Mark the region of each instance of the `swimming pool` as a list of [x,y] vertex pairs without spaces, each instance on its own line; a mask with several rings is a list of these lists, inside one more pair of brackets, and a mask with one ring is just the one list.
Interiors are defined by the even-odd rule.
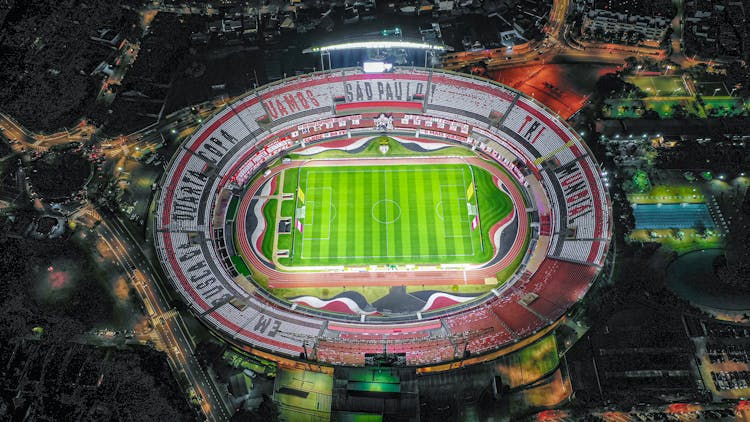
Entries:
[[681,203],[683,204],[637,204],[633,205],[633,212],[635,219],[635,229],[658,229],[681,228],[693,228],[701,221],[706,228],[714,228],[715,226],[708,209],[705,203],[695,204]]

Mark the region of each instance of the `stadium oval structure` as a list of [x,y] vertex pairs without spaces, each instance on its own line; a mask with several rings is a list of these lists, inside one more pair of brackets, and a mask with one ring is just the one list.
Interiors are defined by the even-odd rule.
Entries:
[[[327,364],[364,365],[366,353],[399,355],[407,365],[426,366],[480,356],[491,357],[548,331],[585,295],[605,263],[611,236],[611,216],[609,198],[592,155],[575,131],[536,101],[508,87],[482,79],[434,69],[398,68],[389,73],[369,74],[353,67],[304,75],[266,85],[233,102],[200,127],[177,151],[162,179],[154,217],[155,249],[169,279],[194,313],[214,331],[245,350],[289,358],[302,358]],[[466,162],[491,171],[494,182],[513,199],[513,236],[503,254],[497,253],[504,228],[500,224],[488,232],[496,254],[488,261],[469,265],[324,267],[283,270],[276,259],[260,253],[262,212],[257,204],[260,198],[275,196],[283,200],[277,177],[283,170],[299,164],[288,157],[337,150],[335,161],[384,133],[420,152],[452,147],[471,152],[471,157],[438,158]],[[292,301],[269,293],[269,283],[314,281],[364,286],[399,279],[426,284],[438,278],[441,284],[493,281],[497,284],[480,297],[463,303],[461,296],[444,292],[432,294],[423,308],[408,312],[367,312],[345,297],[338,301],[350,307],[343,312],[326,300]],[[513,260],[515,269],[499,283],[493,277]],[[294,233],[298,215],[285,222]],[[272,221],[281,230],[283,221]]]

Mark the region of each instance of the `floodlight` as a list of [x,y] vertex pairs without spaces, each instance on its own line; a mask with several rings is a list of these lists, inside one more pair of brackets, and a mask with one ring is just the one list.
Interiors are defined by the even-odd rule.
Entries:
[[393,64],[380,61],[370,61],[363,63],[363,69],[365,73],[381,73],[386,72],[392,70]]

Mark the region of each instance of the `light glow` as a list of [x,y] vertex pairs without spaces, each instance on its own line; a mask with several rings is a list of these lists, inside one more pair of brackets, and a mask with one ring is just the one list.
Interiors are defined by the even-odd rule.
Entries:
[[380,61],[373,61],[369,62],[363,62],[363,71],[366,73],[381,73],[392,70],[393,66],[391,63],[387,63]]
[[419,49],[445,51],[447,48],[443,45],[432,44],[420,42],[402,41],[364,41],[362,42],[354,42],[335,44],[319,47],[315,47],[305,50],[305,52],[316,52],[333,51],[353,49],[381,49],[400,48]]

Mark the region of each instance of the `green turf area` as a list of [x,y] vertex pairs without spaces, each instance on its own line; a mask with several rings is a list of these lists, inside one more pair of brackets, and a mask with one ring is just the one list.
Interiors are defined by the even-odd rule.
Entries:
[[554,335],[548,335],[535,343],[509,355],[500,358],[496,367],[499,371],[504,381],[512,388],[527,384],[538,379],[554,370],[559,365],[559,360],[556,343]]
[[718,232],[714,232],[710,234],[702,235],[698,234],[695,229],[681,229],[682,234],[682,238],[675,237],[675,233],[670,229],[651,230],[639,229],[631,232],[628,238],[631,242],[656,242],[674,251],[679,255],[696,250],[719,248],[724,247],[725,243],[724,238],[720,236]]
[[298,168],[294,167],[284,171],[284,177],[282,193],[294,193],[297,186],[298,178]]
[[690,96],[691,94],[681,77],[677,76],[635,76],[626,78],[626,81],[634,84],[640,89],[650,96]]
[[239,197],[235,196],[234,195],[231,199],[227,209],[226,218],[227,221],[234,221],[238,207],[239,203]]
[[725,96],[702,96],[700,102],[694,97],[683,96],[670,98],[662,95],[658,97],[650,97],[642,99],[633,99],[621,98],[605,100],[602,111],[603,117],[617,119],[640,118],[649,110],[656,111],[661,119],[674,118],[699,118],[745,116],[750,114],[750,105],[740,98]]
[[322,373],[293,369],[280,369],[276,375],[274,386],[274,398],[278,405],[282,420],[295,421],[317,421],[330,420],[331,402],[331,397],[333,386],[333,376]]
[[350,370],[348,379],[349,381],[364,382],[391,383],[400,383],[400,378],[387,368],[355,368]]
[[273,252],[273,243],[276,226],[275,218],[277,210],[277,199],[270,199],[267,204],[263,208],[263,214],[267,224],[267,227],[262,240],[262,252],[267,258],[271,259]]
[[234,255],[230,257],[230,258],[236,270],[241,274],[245,276],[249,276],[251,275],[251,271],[250,270],[245,263],[242,257],[237,255]]
[[281,216],[284,217],[293,217],[294,215],[294,201],[290,200],[284,200],[283,202],[282,200],[281,212]]
[[698,188],[691,185],[654,185],[648,192],[642,193],[632,193],[627,195],[628,201],[635,204],[678,203],[701,203],[705,202],[705,197]]
[[697,92],[703,96],[729,96],[730,92],[724,83],[720,81],[696,81],[694,84]]
[[[414,165],[352,166],[330,167],[303,167],[299,172],[299,185],[303,193],[297,196],[297,213],[304,230],[294,232],[293,250],[289,258],[280,258],[280,263],[288,266],[479,263],[489,260],[493,253],[487,230],[512,210],[511,199],[493,184],[491,174],[482,169],[462,164],[420,164],[416,160]],[[472,231],[473,213],[477,206],[481,217],[481,226]],[[467,191],[474,179],[476,194],[469,198]],[[295,168],[295,172],[285,175],[285,192],[288,181],[297,176]]]
[[[311,155],[290,154],[289,157],[295,159],[304,159],[313,158],[317,159],[330,158],[350,158],[354,155],[360,158],[367,157],[402,157],[413,156],[415,152],[407,148],[393,138],[383,136],[379,136],[372,139],[364,150],[356,153],[335,149],[323,151],[319,153]],[[468,149],[461,147],[447,147],[438,150],[419,152],[420,156],[472,156],[475,154]],[[388,151],[384,154],[380,151],[380,146],[382,142],[388,142]]]
[[339,411],[336,414],[336,422],[383,422],[383,416],[378,414],[369,414],[357,412]]
[[[495,275],[498,281],[497,287],[504,285],[516,271],[520,265],[524,257],[524,254],[518,254],[514,260],[508,266],[504,268]],[[529,244],[529,241],[531,236],[531,232],[528,232],[525,242],[523,246],[522,250],[526,250]]]

